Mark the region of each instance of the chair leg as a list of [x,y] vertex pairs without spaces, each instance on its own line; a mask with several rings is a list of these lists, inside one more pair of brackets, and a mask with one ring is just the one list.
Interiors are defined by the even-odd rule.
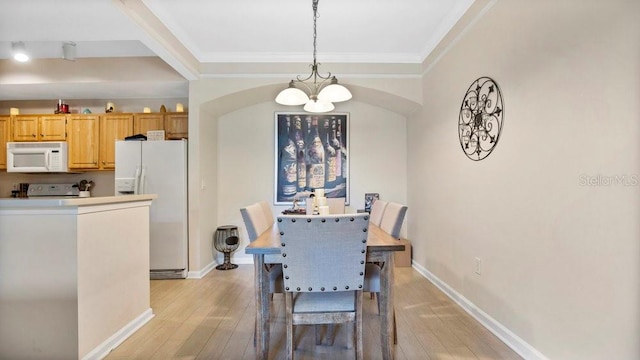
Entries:
[[327,345],[332,346],[333,346],[335,337],[335,324],[329,324],[327,327],[326,335],[325,335],[327,339],[326,342]]
[[397,337],[397,332],[396,317],[395,308],[393,311],[393,319],[394,337],[394,343],[396,346],[398,342]]
[[314,325],[315,340],[315,344],[319,346],[322,343],[321,338],[321,329],[320,325],[316,325],[318,324]]
[[[396,323],[395,308],[393,311],[393,318],[394,336],[394,344],[398,345],[397,344],[397,327]],[[378,309],[378,314],[380,314],[380,299],[378,295],[377,299],[378,299],[377,303]]]
[[286,334],[287,352],[287,360],[293,360],[293,316],[292,312],[293,306],[292,301],[293,301],[292,297],[292,293],[288,292],[285,295],[286,322],[287,336]]
[[356,356],[356,360],[363,360],[363,340],[362,309],[363,291],[356,291],[356,303],[355,310],[356,310],[354,326],[355,344]]

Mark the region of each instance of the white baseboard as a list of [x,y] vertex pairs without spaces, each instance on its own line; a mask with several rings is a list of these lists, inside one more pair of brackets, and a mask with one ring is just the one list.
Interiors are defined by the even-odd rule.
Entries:
[[214,269],[217,264],[217,263],[214,258],[214,261],[213,261],[207,265],[204,269],[197,271],[189,271],[187,275],[187,279],[201,279],[205,276],[212,270]]
[[526,360],[548,360],[548,358],[521,338],[479,308],[428,270],[415,262],[412,262],[412,267],[442,291],[457,304],[513,350]]
[[[207,265],[204,269],[197,271],[189,271],[187,275],[187,279],[201,279],[205,276],[211,271],[219,264],[223,263],[222,259],[214,258],[212,262]],[[253,256],[239,256],[237,257],[232,257],[231,262],[235,264],[249,265],[253,265]]]
[[244,256],[237,256],[232,258],[232,262],[236,264],[247,265],[252,265],[253,263],[253,255],[246,255]]
[[99,360],[105,357],[113,350],[144,325],[154,317],[154,315],[151,308],[149,308],[110,337],[98,346],[82,357],[82,360]]

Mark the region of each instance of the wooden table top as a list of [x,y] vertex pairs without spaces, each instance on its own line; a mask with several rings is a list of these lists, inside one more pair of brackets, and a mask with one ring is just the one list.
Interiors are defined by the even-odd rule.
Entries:
[[[276,222],[272,226],[264,232],[254,241],[245,247],[245,253],[250,254],[280,254],[280,236]],[[402,251],[406,248],[401,242],[375,225],[371,224],[369,226],[369,234],[367,244],[367,251],[372,252],[397,251]]]

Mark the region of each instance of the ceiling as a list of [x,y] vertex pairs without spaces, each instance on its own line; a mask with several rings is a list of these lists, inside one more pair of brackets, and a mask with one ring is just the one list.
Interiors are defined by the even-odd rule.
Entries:
[[[188,81],[227,71],[221,64],[243,64],[242,69],[274,63],[311,63],[313,47],[313,26],[311,0],[59,0],[0,0],[0,13],[4,14],[0,27],[0,100],[17,99],[25,97],[49,99],[60,97],[61,93],[51,94],[56,88],[60,91],[82,83],[82,92],[73,95],[88,98],[103,98],[110,81],[107,74],[90,74],[98,65],[117,69],[119,62],[145,60],[152,56],[161,59],[166,69],[156,67],[152,75],[140,70],[129,75],[130,81],[122,79],[121,97],[136,97],[140,95],[140,86],[154,85],[154,97],[188,97]],[[420,64],[472,4],[472,0],[323,0],[318,5],[317,36],[317,56],[320,63]],[[17,64],[11,58],[11,42],[22,41],[33,58],[31,64]],[[76,61],[62,60],[64,42],[75,42]],[[61,80],[59,76],[48,77],[43,69],[63,70],[67,78]]]

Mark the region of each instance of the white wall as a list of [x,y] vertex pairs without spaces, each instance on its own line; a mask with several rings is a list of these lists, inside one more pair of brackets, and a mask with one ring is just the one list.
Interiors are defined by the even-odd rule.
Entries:
[[[239,226],[241,243],[238,251],[233,254],[232,260],[246,263],[251,261],[251,257],[244,254],[243,248],[248,244],[248,237],[239,209],[256,201],[266,200],[273,205],[275,140],[274,135],[275,127],[274,112],[279,111],[293,111],[270,101],[240,109],[220,117],[218,121],[218,201],[218,226],[229,224]],[[402,116],[384,109],[355,101],[339,105],[335,112],[350,112],[349,145],[351,182],[350,187],[350,210],[354,212],[364,207],[364,192],[379,192],[381,198],[406,204],[406,119]],[[274,206],[274,215],[278,214],[288,206]]]
[[[639,160],[640,60],[640,1],[539,1],[511,0],[496,2],[480,20],[474,23],[424,77],[423,111],[408,120],[409,237],[414,245],[414,262],[438,278],[530,346],[528,356],[558,359],[640,359],[640,223],[640,164]],[[469,85],[480,76],[490,76],[498,82],[505,99],[505,120],[502,137],[493,153],[481,162],[470,161],[461,151],[456,131],[459,107]],[[481,275],[474,274],[475,256],[482,259]]]

